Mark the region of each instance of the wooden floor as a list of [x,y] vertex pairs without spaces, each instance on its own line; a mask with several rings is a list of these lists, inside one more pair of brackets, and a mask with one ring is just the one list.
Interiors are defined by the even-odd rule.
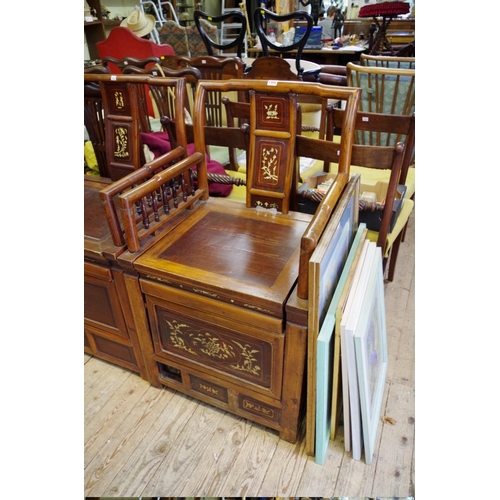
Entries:
[[304,438],[294,445],[279,439],[277,433],[168,389],[155,389],[135,374],[92,357],[85,356],[85,393],[84,494],[91,497],[108,496],[231,496],[332,497],[337,496],[360,497],[409,497],[415,495],[415,360],[414,341],[415,311],[414,218],[412,214],[404,243],[400,247],[395,281],[386,285],[386,307],[389,361],[382,414],[395,420],[394,424],[380,422],[373,465],[354,460],[343,449],[342,435],[330,442],[325,463],[322,467],[304,453]]

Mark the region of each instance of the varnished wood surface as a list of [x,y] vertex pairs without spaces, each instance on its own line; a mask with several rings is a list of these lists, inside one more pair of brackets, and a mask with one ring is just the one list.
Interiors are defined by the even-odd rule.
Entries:
[[344,452],[342,426],[335,441],[330,442],[323,467],[319,465],[304,452],[304,436],[295,445],[279,439],[278,433],[166,388],[156,389],[134,373],[85,354],[85,402],[84,495],[89,496],[294,496],[408,497],[415,494],[415,395],[414,316],[415,309],[414,256],[414,214],[398,256],[398,272],[393,282],[386,285],[386,303],[389,362],[382,414],[393,419],[395,423],[380,423],[372,466],[352,459],[350,453]]

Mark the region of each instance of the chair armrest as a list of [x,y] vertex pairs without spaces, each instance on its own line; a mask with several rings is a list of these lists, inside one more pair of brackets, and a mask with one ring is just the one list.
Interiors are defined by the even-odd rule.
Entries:
[[179,147],[172,150],[153,161],[145,165],[141,168],[114,182],[100,191],[100,196],[107,217],[111,235],[115,246],[123,246],[125,242],[119,218],[114,203],[114,198],[121,193],[129,189],[153,175],[154,171],[162,165],[169,163],[182,157],[185,153],[185,148]]

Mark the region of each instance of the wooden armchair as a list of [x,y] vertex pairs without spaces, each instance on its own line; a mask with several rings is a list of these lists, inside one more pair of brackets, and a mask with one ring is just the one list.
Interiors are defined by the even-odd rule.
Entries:
[[[214,56],[227,56],[227,51],[232,48],[236,48],[236,56],[241,58],[243,54],[245,46],[246,24],[245,15],[240,11],[235,11],[226,12],[218,16],[212,16],[200,10],[195,10],[193,15],[195,24],[200,34],[202,40],[205,45],[207,51],[207,55]],[[228,36],[228,34],[223,32],[221,38],[220,42],[210,36],[205,29],[202,20],[216,24],[225,21],[232,24],[231,29],[239,29],[237,34]],[[214,49],[217,49],[218,53],[214,54]]]
[[[194,129],[196,153],[151,176],[138,186],[119,195],[120,211],[124,217],[127,250],[118,259],[118,264],[128,267],[127,284],[134,328],[141,341],[142,352],[152,384],[158,387],[165,386],[273,429],[284,439],[294,443],[298,439],[305,396],[303,388],[307,354],[308,319],[311,313],[310,302],[297,296],[297,280],[308,273],[308,256],[321,242],[330,218],[348,183],[350,159],[359,90],[301,82],[278,82],[276,86],[269,86],[266,81],[239,80],[199,81],[194,110]],[[341,99],[346,103],[339,157],[340,171],[335,184],[325,197],[317,214],[305,214],[290,210],[292,190],[296,177],[297,119],[297,97],[302,94]],[[206,125],[207,95],[212,91],[249,93],[249,143],[250,160],[247,184],[247,204],[235,203],[223,198],[207,198],[206,143],[234,132],[241,137],[243,132],[238,128],[222,129]],[[175,214],[162,212],[160,186],[177,174],[187,175],[195,163],[198,174],[198,189]],[[122,180],[132,180],[134,176],[147,175],[141,169]],[[108,194],[122,187],[117,185],[104,190]],[[330,148],[328,141],[321,141],[321,147]],[[149,220],[143,220],[144,206]],[[158,199],[158,210],[153,209]]]

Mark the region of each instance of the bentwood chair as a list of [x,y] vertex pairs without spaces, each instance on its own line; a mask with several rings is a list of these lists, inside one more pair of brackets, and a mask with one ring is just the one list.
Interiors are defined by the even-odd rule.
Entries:
[[[296,79],[301,80],[309,80],[316,81],[320,70],[319,66],[313,69],[305,70],[301,61],[304,48],[313,26],[313,19],[306,11],[296,11],[286,14],[277,14],[269,10],[262,8],[257,8],[254,12],[254,23],[256,31],[262,47],[263,58],[274,57],[269,54],[271,50],[280,55],[288,54],[293,56],[295,68]],[[271,42],[267,36],[263,26],[265,18],[279,26],[284,27],[288,25],[291,21],[295,22],[302,21],[306,21],[306,28],[300,39],[294,41],[289,45],[284,46]],[[281,75],[282,68],[279,68],[279,72],[275,70],[274,79],[285,79],[290,80],[293,78],[282,78]],[[256,69],[248,68],[249,76],[256,78]],[[262,64],[259,57],[254,63]],[[275,58],[270,61],[277,61]]]
[[[204,43],[207,51],[207,55],[214,56],[224,56],[230,48],[235,48],[237,57],[242,58],[245,46],[246,24],[245,15],[240,11],[234,11],[226,12],[218,16],[212,16],[200,10],[195,10],[193,15],[195,24]],[[226,22],[231,24],[231,30],[240,30],[234,34],[225,33],[226,27],[222,24],[221,38],[220,42],[210,37],[204,27],[202,20],[212,23],[222,23]],[[214,49],[217,49],[218,53],[214,53]]]

